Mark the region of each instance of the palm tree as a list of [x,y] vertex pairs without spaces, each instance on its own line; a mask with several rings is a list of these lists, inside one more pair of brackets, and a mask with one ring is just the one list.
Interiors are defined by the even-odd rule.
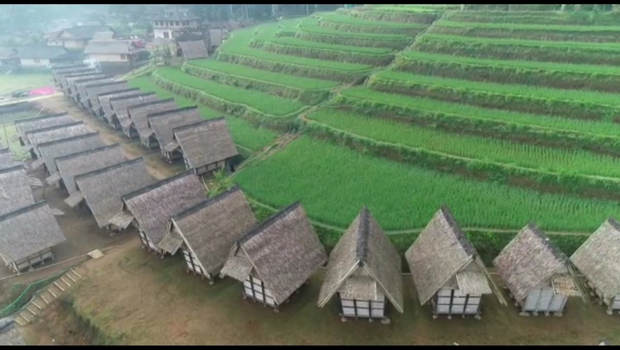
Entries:
[[214,173],[214,179],[212,183],[212,187],[210,191],[210,197],[213,197],[219,194],[228,190],[234,186],[234,183],[231,176],[229,176],[225,168],[224,168]]

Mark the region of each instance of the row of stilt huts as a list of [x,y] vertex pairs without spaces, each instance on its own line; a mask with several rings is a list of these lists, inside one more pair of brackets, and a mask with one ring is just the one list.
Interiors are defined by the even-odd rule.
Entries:
[[[156,183],[150,176],[141,158],[127,161],[123,158],[118,145],[110,145],[54,158],[55,169],[41,151],[37,151],[50,174],[46,181],[53,183],[55,171],[70,194],[68,204],[85,203],[101,227],[119,231],[132,226],[137,227],[143,247],[162,256],[180,254],[184,257],[188,271],[214,282],[218,278],[229,277],[240,281],[242,295],[278,310],[322,267],[326,268],[317,306],[323,307],[335,296],[341,318],[359,318],[389,322],[390,307],[400,313],[404,312],[403,284],[401,258],[386,234],[367,208],[363,208],[345,232],[328,257],[301,204],[293,203],[263,222],[257,222],[242,190],[237,187],[209,197],[195,168]],[[533,224],[526,225],[494,260],[496,272],[523,315],[550,314],[561,315],[569,297],[578,295],[586,300],[587,288],[606,305],[609,313],[620,308],[620,277],[616,272],[620,257],[620,224],[610,218],[569,258],[553,245],[542,231]],[[494,294],[503,305],[507,304],[501,291],[448,208],[444,205],[436,213],[405,254],[420,303],[431,306],[433,317],[472,316],[480,319],[483,295]],[[130,123],[120,114],[133,112],[132,105],[113,105],[115,97],[105,107],[105,92],[98,92],[99,112],[111,108],[106,117],[121,126]],[[75,86],[75,82],[66,82],[70,74],[59,69],[54,72],[61,86]],[[77,103],[92,99],[95,93],[90,90]],[[64,91],[70,96],[81,87],[77,86]],[[33,147],[37,147],[36,140],[27,138]],[[173,132],[173,141],[182,142]]]

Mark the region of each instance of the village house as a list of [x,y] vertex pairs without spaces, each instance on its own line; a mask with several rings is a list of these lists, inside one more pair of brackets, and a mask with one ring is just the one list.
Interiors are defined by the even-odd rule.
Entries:
[[160,100],[154,92],[149,93],[142,93],[142,94],[129,97],[118,97],[109,100],[112,108],[112,114],[107,118],[104,116],[112,127],[117,130],[121,130],[126,135],[131,135],[130,130],[131,121],[127,112],[128,108],[145,103]]
[[[55,162],[56,158],[87,150],[97,148],[105,145],[98,132],[93,132],[68,138],[39,144],[38,148],[41,155],[40,159],[44,161],[45,169],[45,173],[49,175],[53,175],[57,173],[57,168]],[[36,170],[33,165],[30,170]]]
[[441,206],[410,248],[406,251],[405,255],[417,292],[420,304],[424,305],[430,302],[434,319],[445,314],[449,320],[454,315],[462,316],[471,315],[477,319],[481,319],[481,301],[482,295],[495,293],[501,304],[506,303],[501,294],[491,279],[485,266],[475,249],[461,229],[447,206]]
[[87,60],[96,61],[104,72],[111,74],[123,73],[136,68],[145,63],[149,53],[143,48],[139,47],[131,40],[122,40],[113,38],[113,33],[109,32],[107,33],[97,33],[97,37],[89,42],[84,52]]
[[177,109],[179,108],[172,97],[167,99],[161,99],[132,106],[127,109],[129,120],[128,118],[129,127],[127,128],[130,133],[125,135],[131,139],[138,137],[140,138],[142,145],[151,150],[156,145],[152,145],[150,135],[153,133],[148,124],[147,115],[154,113],[158,113]]
[[101,108],[99,104],[99,95],[103,94],[117,91],[121,91],[129,88],[126,81],[116,81],[107,83],[94,85],[90,85],[86,86],[86,94],[88,98],[88,104],[90,112],[93,116],[97,117]]
[[15,272],[21,272],[54,257],[51,248],[66,241],[65,237],[58,224],[52,210],[44,200],[18,209],[0,216],[0,256],[6,265]]
[[28,45],[15,48],[17,52],[15,57],[19,59],[19,63],[22,68],[45,68],[50,65],[54,64],[71,63],[82,60],[80,56],[70,52],[65,48],[56,46],[34,45]]
[[81,174],[74,177],[76,185],[77,191],[64,201],[73,208],[83,200],[84,200],[100,228],[110,228],[110,221],[118,212],[121,207],[122,200],[121,199],[124,194],[129,193],[149,185],[155,182],[147,170],[143,157],[123,162],[109,167]]
[[56,166],[60,175],[61,179],[53,178],[48,178],[47,182],[52,185],[56,181],[60,182],[60,188],[64,187],[70,196],[77,192],[75,181],[75,176],[80,174],[87,173],[125,162],[127,160],[124,155],[120,144],[112,144],[114,145],[105,146],[60,157],[55,158]]
[[547,317],[551,312],[556,316],[561,316],[569,296],[581,296],[579,286],[569,260],[549,239],[536,225],[530,223],[523,228],[493,261],[496,270],[515,302],[515,306],[521,307],[521,316],[537,315],[542,311]]
[[189,172],[185,172],[124,195],[122,199],[121,211],[109,221],[121,230],[127,228],[134,220],[137,224],[142,247],[164,256],[165,252],[161,250],[157,246],[166,234],[170,218],[174,215],[187,209],[206,199],[206,189],[200,178]]
[[152,23],[154,38],[171,39],[175,39],[183,30],[199,27],[202,23],[199,17],[194,15],[186,9],[182,9],[177,7],[173,7],[154,17]]
[[68,28],[58,31],[46,33],[45,38],[49,46],[57,46],[69,49],[83,49],[87,47],[88,42],[94,38],[97,32],[115,32],[110,26],[73,26],[75,27]]
[[243,296],[273,307],[275,311],[284,303],[322,266],[327,262],[327,256],[325,250],[307,217],[306,213],[300,203],[296,202],[288,206],[259,225],[246,233],[236,241],[231,250],[228,258],[220,273],[221,276],[229,276],[243,283]]
[[208,58],[209,56],[208,49],[206,45],[204,40],[193,40],[191,41],[180,41],[178,42],[180,49],[182,57],[186,60]]
[[33,158],[38,158],[31,165],[31,167],[36,168],[35,162],[44,162],[41,157],[38,147],[39,144],[76,136],[91,133],[92,131],[82,121],[73,123],[34,130],[26,132],[26,136],[29,142],[29,146],[27,146],[30,151]]
[[388,299],[399,313],[404,313],[401,257],[368,209],[364,207],[340,239],[330,254],[327,270],[319,296],[318,306],[322,308],[337,293],[340,304],[340,314],[344,322],[347,317],[370,319],[380,319],[385,323],[390,322],[386,315],[386,306]]
[[172,130],[177,127],[195,123],[203,120],[197,106],[190,106],[170,111],[154,113],[147,115],[148,125],[153,132],[149,136],[152,140],[149,144],[155,144],[155,147],[160,147],[162,155],[169,163],[180,158],[180,152],[167,152],[164,147],[173,141],[174,136]]
[[[226,124],[225,117],[220,117],[191,124],[173,129],[174,136],[173,141],[164,146],[164,151],[170,154],[181,151],[186,168],[194,170],[199,175],[225,168],[234,171],[232,162],[233,158],[237,156],[238,152]],[[177,157],[170,157],[173,159]]]
[[13,167],[16,166],[21,165],[20,163],[15,160],[14,159],[12,153],[9,148],[0,148],[0,170]]
[[608,218],[574,253],[570,259],[576,269],[585,276],[587,285],[591,290],[591,295],[599,297],[599,305],[607,305],[607,314],[612,315],[614,311],[620,311],[620,275],[617,270],[620,265],[620,224],[615,218]]
[[62,113],[42,116],[33,118],[21,119],[14,121],[16,131],[15,135],[22,146],[28,145],[29,142],[26,136],[27,132],[58,126],[74,123],[75,121],[68,113],[64,112]]
[[208,279],[210,284],[214,284],[214,279],[219,273],[227,259],[231,248],[237,239],[256,225],[256,221],[244,194],[237,186],[229,190],[204,201],[175,215],[171,218],[167,233],[158,245],[161,250],[173,255],[181,248],[187,267],[187,271],[204,278]]
[[35,199],[31,188],[30,181],[25,169],[21,164],[13,167],[0,170],[0,188],[3,194],[0,198],[0,215],[4,215],[21,208],[31,205],[35,203]]
[[99,107],[97,117],[102,118],[106,115],[112,115],[112,108],[109,100],[113,98],[122,97],[127,97],[134,96],[138,95],[142,93],[139,88],[129,88],[125,89],[99,94],[97,98],[98,100],[97,104]]

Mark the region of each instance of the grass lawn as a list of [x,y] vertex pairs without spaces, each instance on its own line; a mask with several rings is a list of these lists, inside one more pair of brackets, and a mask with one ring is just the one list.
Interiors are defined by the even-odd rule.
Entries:
[[22,74],[6,75],[2,74],[0,77],[0,95],[11,94],[13,91],[25,89],[31,89],[49,86],[53,85],[52,78],[52,74]]

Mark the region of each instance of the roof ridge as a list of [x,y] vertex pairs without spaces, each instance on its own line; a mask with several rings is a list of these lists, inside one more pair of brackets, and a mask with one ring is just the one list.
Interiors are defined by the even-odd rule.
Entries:
[[161,100],[147,102],[141,103],[137,105],[133,105],[129,107],[128,106],[128,110],[133,110],[139,108],[140,108],[151,105],[160,104],[171,102],[174,102],[174,98],[169,98],[165,99],[159,99]]
[[539,228],[534,222],[529,222],[525,227],[541,240],[543,244],[557,259],[566,260],[567,256],[554,245],[550,240],[546,233]]
[[15,210],[9,213],[3,214],[5,215],[0,216],[0,222],[4,221],[9,218],[20,215],[38,208],[48,203],[47,202],[46,200],[42,200],[38,202]]
[[70,74],[65,75],[64,78],[77,78],[81,76],[96,75],[104,75],[103,73],[99,73],[94,68],[93,71],[87,72],[76,73]]
[[477,253],[474,246],[471,243],[464,232],[463,232],[451,211],[446,204],[442,204],[440,208],[440,212],[450,227],[452,232],[462,248],[467,253],[471,255],[476,255]]
[[74,80],[73,83],[77,85],[78,84],[80,84],[92,82],[96,82],[102,80],[111,79],[112,77],[105,75],[104,77],[94,78],[89,78]]
[[247,241],[251,238],[259,233],[279,220],[298,208],[301,204],[300,201],[296,201],[273,215],[252,229],[251,229],[241,236],[237,241],[237,243],[243,243]]
[[172,216],[171,218],[175,220],[179,220],[188,216],[202,209],[220,201],[241,190],[239,186],[237,184],[228,190],[219,194],[214,197],[208,198],[205,200]]
[[167,111],[152,113],[148,114],[146,118],[151,118],[155,117],[155,118],[164,116],[168,114],[179,113],[184,111],[193,110],[197,110],[199,106],[195,105],[193,106],[189,106],[176,109]]
[[53,144],[66,142],[95,136],[101,134],[98,132],[92,132],[90,133],[82,134],[75,136],[70,137],[52,141],[41,143],[38,144],[37,147],[48,146]]
[[369,227],[370,215],[369,211],[365,205],[359,214],[360,218],[357,233],[358,233],[356,243],[356,258],[360,267],[364,265],[366,262],[368,252],[369,234]]
[[45,128],[32,130],[25,132],[27,134],[31,134],[35,133],[44,132],[57,129],[74,126],[82,124],[85,125],[83,121],[77,121],[69,123],[66,124],[48,127]]
[[124,96],[112,98],[109,101],[110,103],[122,100],[139,97],[143,97],[153,95],[155,95],[155,92],[150,92],[146,93],[143,93],[138,95],[128,96]]
[[609,223],[612,227],[618,231],[620,231],[620,222],[618,222],[614,217],[610,217],[607,219],[607,223]]
[[21,165],[18,165],[2,169],[0,169],[0,174],[8,173],[11,172],[19,170],[25,170],[25,168],[23,164],[19,164]]
[[40,120],[44,119],[61,117],[65,115],[69,115],[69,113],[67,112],[62,112],[64,113],[51,114],[38,117],[28,118],[17,120],[14,121],[14,124],[18,124],[31,121]]
[[126,81],[121,81],[123,80],[119,81],[106,82],[99,85],[97,86],[106,86],[116,84],[122,83],[126,83]]
[[[100,94],[97,95],[98,98],[110,95],[123,93],[133,91],[140,91],[140,89],[138,88],[128,88],[126,89],[119,90],[108,92],[107,92]],[[104,83],[103,85],[105,85]]]
[[141,188],[123,195],[121,198],[124,200],[127,200],[137,196],[145,193],[151,190],[162,186],[189,175],[194,174],[193,170],[191,169],[167,178],[156,182],[152,184]]
[[96,148],[79,152],[60,157],[55,158],[56,163],[59,160],[64,160],[75,157],[80,156],[91,153],[94,153],[100,151],[104,149],[116,147],[121,147],[119,143],[103,146]]
[[75,174],[74,178],[76,182],[79,178],[85,178],[89,177],[103,173],[132,164],[136,164],[144,161],[143,157],[139,157],[134,159],[115,164],[110,166],[82,174],[76,175]]
[[173,133],[179,131],[190,128],[195,127],[202,124],[208,124],[217,121],[225,120],[225,119],[224,115],[220,117],[214,118],[200,121],[185,125],[177,127],[172,129]]

